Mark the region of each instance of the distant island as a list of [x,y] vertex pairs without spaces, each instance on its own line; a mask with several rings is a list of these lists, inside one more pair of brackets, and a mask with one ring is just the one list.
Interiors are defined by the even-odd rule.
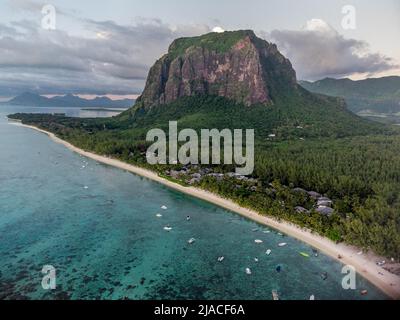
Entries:
[[87,99],[81,98],[72,94],[69,94],[61,96],[55,96],[50,98],[40,95],[28,92],[26,92],[17,96],[6,102],[1,103],[3,104],[19,106],[47,107],[65,107],[88,108],[127,108],[133,106],[135,100],[131,99],[113,100],[109,98],[104,96],[91,99]]

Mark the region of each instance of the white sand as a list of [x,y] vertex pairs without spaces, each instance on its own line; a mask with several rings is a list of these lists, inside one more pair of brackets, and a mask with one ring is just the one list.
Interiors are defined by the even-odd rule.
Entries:
[[[229,210],[233,211],[261,224],[269,226],[281,231],[310,245],[324,253],[340,261],[344,264],[353,266],[359,274],[363,276],[393,299],[400,300],[400,277],[393,274],[376,265],[377,261],[385,260],[385,258],[377,256],[371,253],[359,255],[360,249],[342,243],[337,244],[326,238],[319,236],[288,222],[280,221],[261,215],[254,211],[240,206],[232,201],[206,191],[192,187],[185,187],[162,178],[152,171],[128,164],[106,156],[102,156],[82,150],[63,140],[57,137],[53,133],[31,126],[21,125],[46,134],[51,137],[54,141],[63,145],[75,152],[99,162],[119,168],[153,180],[184,193],[212,203]],[[364,288],[356,288],[360,291]]]

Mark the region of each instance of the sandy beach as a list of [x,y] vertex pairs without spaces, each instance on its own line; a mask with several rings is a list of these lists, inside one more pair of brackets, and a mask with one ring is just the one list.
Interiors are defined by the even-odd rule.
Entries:
[[[272,227],[288,235],[298,239],[310,245],[316,249],[338,260],[345,265],[350,265],[354,267],[356,271],[393,299],[400,300],[400,277],[387,271],[375,263],[378,261],[387,260],[387,259],[368,253],[364,253],[360,254],[361,249],[343,244],[337,244],[324,237],[319,236],[288,222],[278,221],[268,217],[263,216],[252,210],[241,207],[232,201],[206,191],[192,187],[185,187],[162,178],[155,172],[131,165],[109,157],[96,154],[82,150],[46,131],[35,127],[17,123],[19,125],[39,131],[47,135],[56,142],[79,154],[99,162],[125,170],[158,182],[166,186],[195,197],[209,202],[239,214],[264,225]],[[360,291],[364,288],[356,288]]]

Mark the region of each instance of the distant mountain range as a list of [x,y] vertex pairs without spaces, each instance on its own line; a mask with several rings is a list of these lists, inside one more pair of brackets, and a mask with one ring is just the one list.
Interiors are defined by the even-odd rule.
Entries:
[[131,99],[113,100],[107,97],[97,97],[93,99],[86,99],[70,94],[62,96],[57,96],[50,98],[36,94],[27,92],[19,95],[8,101],[3,103],[8,105],[23,106],[46,107],[66,107],[89,108],[96,107],[119,108],[126,108],[130,107],[134,104],[135,100]]
[[356,113],[375,112],[373,113],[394,114],[400,112],[400,77],[396,76],[389,76],[391,77],[373,78],[367,79],[365,80],[355,81],[348,79],[336,79],[328,78],[314,82],[300,81],[300,85],[311,92],[323,94],[331,96],[341,97],[345,99],[350,110]]

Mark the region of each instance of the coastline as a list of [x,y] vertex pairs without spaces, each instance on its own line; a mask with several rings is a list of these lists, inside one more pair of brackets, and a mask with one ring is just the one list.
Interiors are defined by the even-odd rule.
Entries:
[[[317,249],[323,253],[339,261],[344,264],[351,265],[356,269],[357,273],[368,280],[392,299],[400,300],[400,277],[387,271],[380,266],[376,265],[376,261],[384,260],[384,258],[369,253],[357,254],[361,249],[341,243],[337,244],[328,239],[301,228],[289,222],[279,221],[273,219],[259,214],[255,211],[242,207],[230,200],[221,197],[217,195],[201,189],[193,187],[185,187],[181,185],[170,181],[159,176],[155,172],[126,163],[119,160],[82,150],[59,138],[52,133],[34,126],[26,125],[16,121],[18,125],[38,131],[47,135],[55,142],[63,145],[72,151],[99,162],[122,169],[149,179],[186,194],[206,201],[223,208],[237,213],[247,218],[262,224],[276,229],[288,235],[306,243]],[[357,288],[358,292],[363,288]]]

